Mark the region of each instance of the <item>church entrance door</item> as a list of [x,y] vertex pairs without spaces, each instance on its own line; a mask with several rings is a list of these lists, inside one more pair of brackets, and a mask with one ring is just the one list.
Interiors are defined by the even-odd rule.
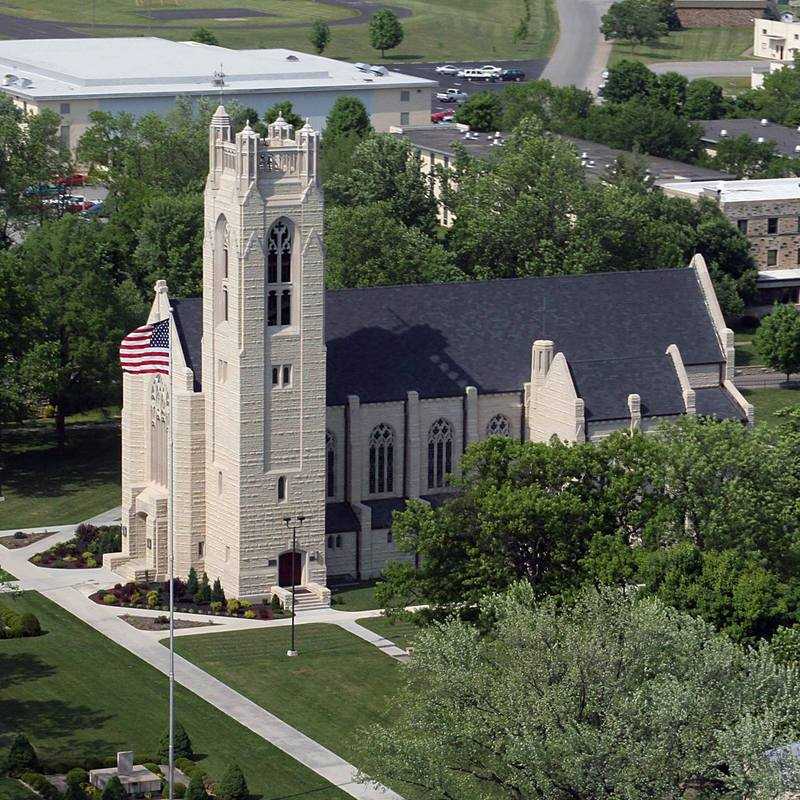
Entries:
[[296,586],[301,584],[302,574],[302,555],[299,551],[283,553],[279,558],[278,582],[280,587],[289,587],[294,583]]

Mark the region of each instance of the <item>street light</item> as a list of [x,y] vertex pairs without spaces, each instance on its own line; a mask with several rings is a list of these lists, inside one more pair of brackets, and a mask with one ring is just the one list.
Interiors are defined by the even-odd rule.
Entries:
[[296,544],[296,534],[297,528],[303,524],[305,518],[303,515],[299,515],[294,518],[290,517],[284,517],[285,525],[292,530],[292,582],[291,586],[292,594],[291,638],[291,648],[287,652],[287,656],[293,657],[298,655],[295,645],[295,582],[297,553]]

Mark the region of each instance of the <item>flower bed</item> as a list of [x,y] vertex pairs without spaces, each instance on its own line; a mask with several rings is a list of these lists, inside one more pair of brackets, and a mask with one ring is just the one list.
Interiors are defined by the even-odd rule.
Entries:
[[0,537],[0,544],[9,549],[16,549],[28,546],[52,535],[56,531],[46,531],[32,532],[16,531],[14,534],[2,537]]
[[77,527],[75,536],[66,542],[57,544],[45,551],[30,558],[30,562],[38,566],[53,568],[77,569],[96,568],[102,564],[102,557],[105,553],[119,552],[121,548],[121,526],[102,526],[98,527],[88,524],[82,524]]
[[[221,598],[212,600],[202,589],[193,593],[184,581],[176,578],[174,583],[175,611],[182,612],[265,620],[287,616],[279,607],[275,607],[268,601],[258,603],[242,600]],[[161,583],[134,583],[118,584],[109,589],[102,589],[90,596],[93,601],[99,604],[119,607],[158,610],[168,610],[169,598],[169,581]]]
[[[119,617],[133,627],[139,630],[152,631],[165,631],[169,630],[169,619],[167,615],[162,615],[157,617],[141,616],[126,614]],[[212,626],[216,623],[209,621],[196,621],[180,619],[174,619],[174,629],[181,629]]]

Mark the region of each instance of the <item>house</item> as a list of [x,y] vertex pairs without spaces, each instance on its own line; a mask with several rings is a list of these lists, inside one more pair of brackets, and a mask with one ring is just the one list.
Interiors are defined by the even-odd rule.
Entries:
[[785,63],[793,63],[795,55],[800,48],[800,22],[761,18],[753,20],[753,56]]
[[749,27],[755,19],[767,16],[778,17],[775,5],[771,0],[675,0],[674,4],[679,21],[683,28],[740,27]]
[[165,114],[179,97],[235,101],[262,113],[277,101],[292,101],[295,111],[321,130],[333,103],[340,96],[355,97],[363,102],[377,131],[386,131],[392,125],[413,124],[429,120],[432,89],[437,83],[377,67],[372,68],[287,49],[260,49],[236,50],[192,42],[175,42],[153,37],[140,37],[0,41],[0,91],[7,93],[20,108],[33,111],[48,107],[61,116],[61,139],[73,150],[89,123],[91,111],[127,112],[137,117],[149,112]]
[[[377,576],[388,562],[404,558],[393,540],[390,518],[412,498],[435,505],[447,499],[465,447],[492,435],[545,442],[556,436],[567,442],[597,441],[617,430],[646,431],[688,413],[752,422],[753,410],[733,385],[733,333],[726,328],[706,266],[698,255],[688,268],[449,284],[393,286],[334,291],[324,289],[323,202],[318,170],[319,135],[308,124],[298,131],[279,119],[263,139],[247,127],[234,136],[229,116],[221,106],[210,124],[209,174],[205,194],[203,297],[173,301],[163,280],[156,284],[149,324],[171,318],[172,375],[124,374],[122,420],[122,552],[104,556],[104,564],[128,580],[167,575],[168,514],[173,516],[176,573],[185,577],[191,567],[221,581],[227,596],[287,598],[286,586],[300,585],[301,596],[321,605],[329,603],[328,581]],[[170,482],[170,429],[174,444],[174,468]]]
[[769,308],[775,301],[799,303],[800,279],[800,181],[796,178],[776,178],[772,179],[686,182],[673,182],[663,185],[662,189],[667,195],[687,198],[696,201],[703,197],[711,199],[718,204],[723,213],[748,238],[759,272],[758,282],[759,294],[758,306]]

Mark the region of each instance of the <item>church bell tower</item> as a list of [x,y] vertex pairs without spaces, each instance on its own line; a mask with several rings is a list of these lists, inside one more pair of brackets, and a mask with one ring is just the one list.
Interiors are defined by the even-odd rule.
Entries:
[[[226,110],[220,105],[210,122],[209,171],[205,192],[202,366],[206,438],[206,516],[205,565],[210,579],[220,578],[227,596],[256,597],[268,595],[274,586],[325,584],[324,509],[324,460],[326,367],[324,333],[323,199],[318,180],[319,135],[307,124],[297,131],[281,117],[270,125],[265,139],[247,126],[235,136]],[[292,551],[292,532],[284,520],[300,518],[296,549]]]

